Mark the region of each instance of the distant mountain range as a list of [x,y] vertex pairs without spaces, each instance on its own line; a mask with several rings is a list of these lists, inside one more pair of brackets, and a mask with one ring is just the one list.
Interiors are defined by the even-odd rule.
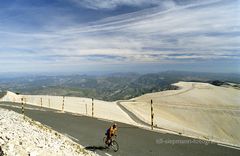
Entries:
[[0,78],[0,90],[4,91],[9,90],[17,93],[26,94],[33,94],[40,95],[38,94],[50,95],[71,96],[86,97],[99,99],[109,101],[113,101],[123,99],[129,99],[146,93],[150,93],[155,92],[172,89],[177,89],[177,87],[170,85],[179,81],[188,81],[207,82],[211,83],[215,85],[223,85],[225,82],[240,83],[240,74],[225,74],[205,73],[189,72],[169,71],[166,72],[145,74],[129,73],[118,73],[103,75],[99,75],[95,76],[91,75],[62,75],[56,76],[26,76],[7,78],[6,76]]

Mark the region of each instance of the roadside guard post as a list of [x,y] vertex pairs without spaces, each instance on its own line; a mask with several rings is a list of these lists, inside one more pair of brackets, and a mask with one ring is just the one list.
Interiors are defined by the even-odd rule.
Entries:
[[64,106],[65,100],[65,96],[63,96],[63,100],[62,107],[62,111],[64,111]]
[[[25,119],[24,108],[24,98],[22,96],[21,100],[22,106],[22,114],[24,117]],[[26,100],[25,101],[26,103]]]
[[48,98],[48,103],[50,109],[50,98]]
[[151,128],[153,131],[153,121],[154,117],[153,106],[153,101],[151,99]]
[[42,97],[40,99],[41,107],[42,109],[43,102],[43,98]]
[[92,97],[92,118],[94,115],[94,99]]

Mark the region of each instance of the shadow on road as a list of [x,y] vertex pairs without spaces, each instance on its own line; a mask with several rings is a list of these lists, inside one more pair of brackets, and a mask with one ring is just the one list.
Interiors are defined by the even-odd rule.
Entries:
[[87,150],[93,151],[98,150],[104,151],[102,150],[107,150],[109,148],[102,146],[88,146],[84,148]]

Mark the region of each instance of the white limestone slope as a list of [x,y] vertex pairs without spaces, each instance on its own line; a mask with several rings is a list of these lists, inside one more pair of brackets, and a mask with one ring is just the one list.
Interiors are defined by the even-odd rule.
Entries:
[[23,98],[25,103],[32,105],[49,108],[56,109],[56,110],[70,112],[88,116],[92,116],[92,112],[93,110],[93,115],[94,117],[99,118],[121,122],[135,125],[137,124],[115,103],[117,102],[110,102],[98,100],[94,99],[93,104],[94,102],[94,109],[92,110],[92,99],[88,98],[78,97],[67,97],[59,96],[37,95],[17,95],[11,92],[7,92],[7,93],[2,99],[2,101],[18,102],[21,103],[21,98]]
[[148,94],[132,99],[131,101],[122,103],[125,107],[134,113],[143,120],[150,123],[150,101],[153,100],[154,114],[154,122],[157,126],[172,130],[187,135],[193,136],[240,146],[240,135],[239,131],[240,127],[240,90],[230,87],[220,87],[205,83],[187,82],[180,82],[173,85],[180,86],[179,90],[166,91]]
[[46,127],[41,124],[34,121],[26,117],[24,120],[23,116],[15,112],[3,109],[0,109],[0,145],[3,151],[5,156],[22,156],[26,155],[35,156],[49,156],[47,155],[56,156],[62,156],[66,155],[77,156],[84,156],[97,155],[92,152],[84,150],[83,147],[74,142],[70,139]]

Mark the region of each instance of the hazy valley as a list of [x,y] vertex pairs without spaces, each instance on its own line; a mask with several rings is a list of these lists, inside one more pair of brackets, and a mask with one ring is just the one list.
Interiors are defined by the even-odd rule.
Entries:
[[148,93],[158,92],[165,90],[174,90],[178,87],[170,85],[179,81],[204,82],[208,82],[212,83],[216,85],[221,85],[227,82],[240,83],[240,75],[236,74],[223,74],[203,73],[185,72],[181,72],[167,71],[169,72],[154,73],[148,74],[126,73],[120,73],[101,75],[80,75],[46,76],[25,76],[8,78],[0,77],[0,89],[4,91],[8,90],[16,93],[38,95],[47,95],[70,96],[94,98],[101,100],[110,101],[129,99]]

